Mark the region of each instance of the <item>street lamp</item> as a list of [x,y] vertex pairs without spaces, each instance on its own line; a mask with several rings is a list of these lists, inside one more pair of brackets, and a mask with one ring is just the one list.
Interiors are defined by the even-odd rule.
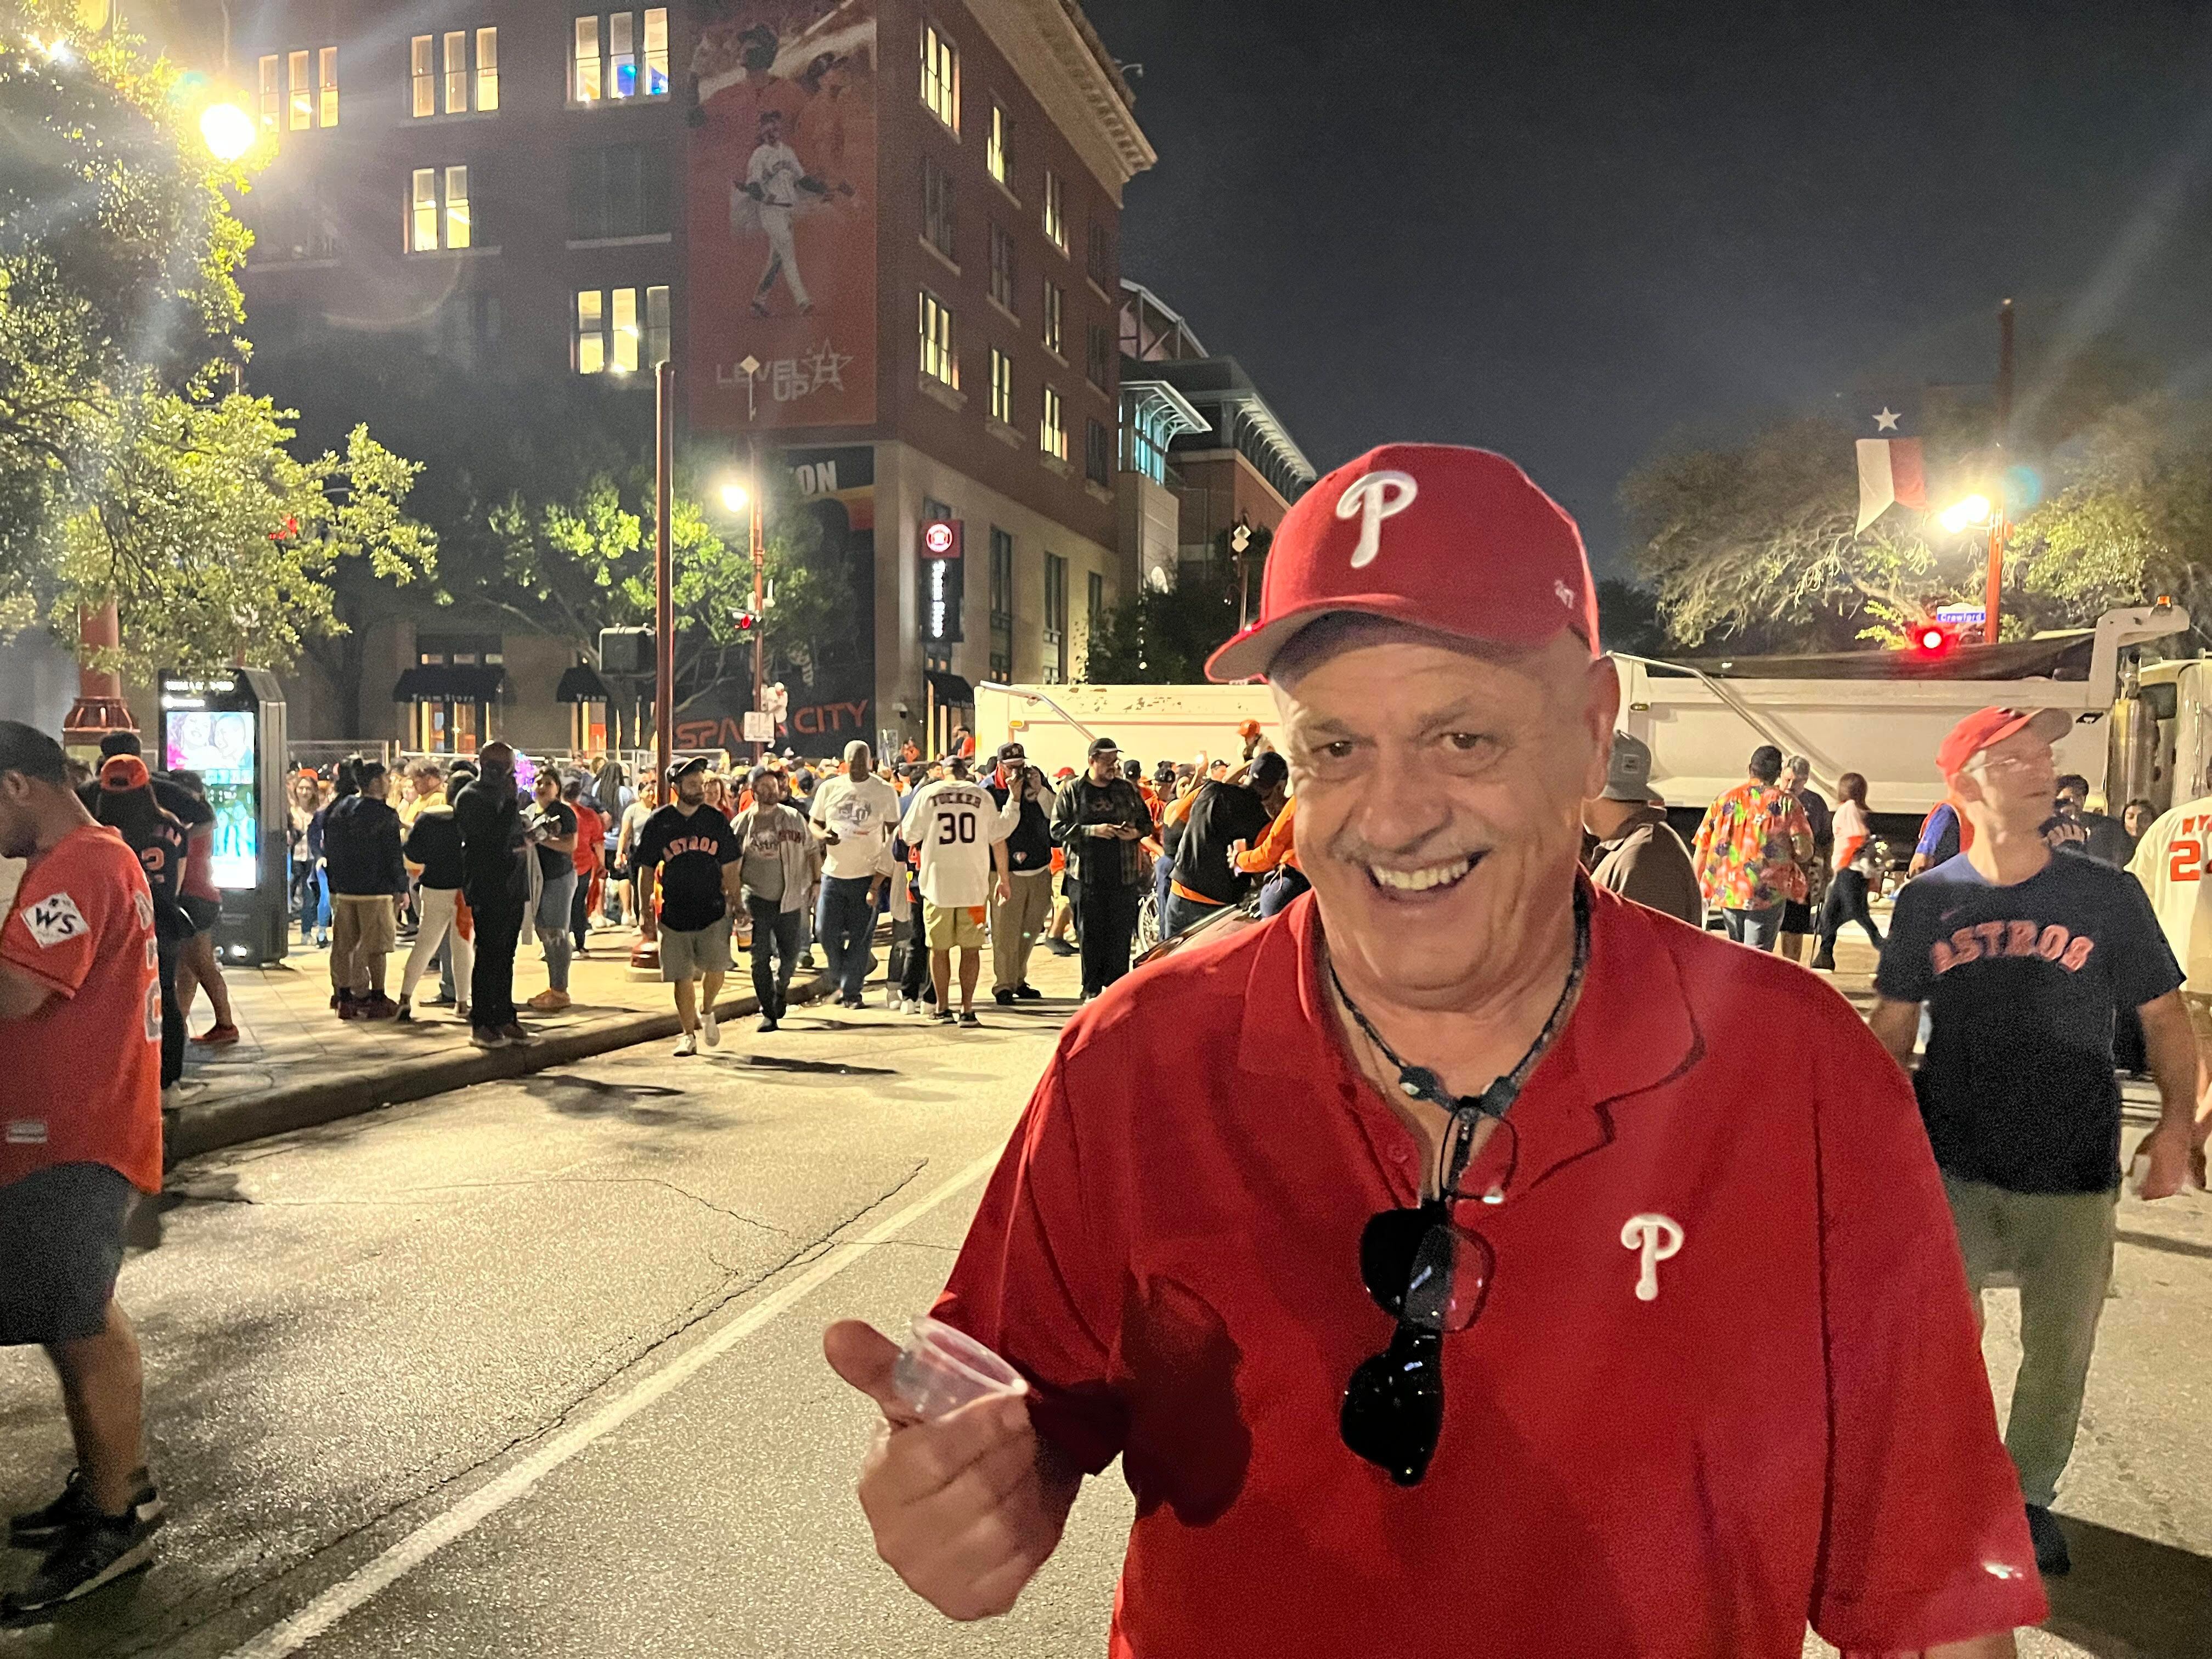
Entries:
[[1939,514],[1939,521],[1947,533],[1958,534],[1969,528],[1983,526],[1989,521],[1991,504],[1987,497],[1972,494]]
[[234,162],[243,157],[252,147],[258,135],[252,118],[235,104],[225,102],[210,106],[202,114],[198,124],[201,135],[209,150],[222,161]]
[[734,481],[723,483],[720,489],[720,497],[724,509],[733,514],[744,512],[746,508],[750,499],[748,490],[743,483]]

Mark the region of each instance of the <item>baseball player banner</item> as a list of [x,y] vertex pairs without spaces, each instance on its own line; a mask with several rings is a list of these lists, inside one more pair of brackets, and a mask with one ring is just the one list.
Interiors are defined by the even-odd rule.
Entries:
[[695,430],[735,431],[872,423],[876,407],[876,22],[872,0],[734,0],[702,30],[690,71],[698,112],[689,149],[690,409]]

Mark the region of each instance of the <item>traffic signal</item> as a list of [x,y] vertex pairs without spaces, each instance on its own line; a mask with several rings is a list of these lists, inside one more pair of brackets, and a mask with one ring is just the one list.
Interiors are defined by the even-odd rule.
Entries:
[[760,626],[760,617],[754,612],[740,610],[733,615],[733,627],[738,638],[745,639],[756,636]]
[[1915,654],[1924,659],[1937,659],[1948,654],[1957,644],[1957,635],[1952,629],[1940,623],[1927,622],[1916,625],[1910,635],[1910,647]]

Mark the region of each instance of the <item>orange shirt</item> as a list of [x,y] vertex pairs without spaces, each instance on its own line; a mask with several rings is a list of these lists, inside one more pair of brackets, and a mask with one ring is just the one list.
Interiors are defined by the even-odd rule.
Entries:
[[1287,799],[1258,843],[1234,858],[1237,869],[1251,873],[1267,873],[1280,866],[1297,868],[1292,827],[1295,807],[1295,799]]
[[52,994],[36,1011],[23,1018],[0,1020],[0,1074],[9,1080],[0,1106],[0,1186],[63,1163],[104,1163],[149,1194],[161,1190],[162,1131],[160,1113],[161,1003],[151,893],[137,858],[114,829],[89,823],[73,830],[26,871],[13,910],[0,927],[0,960]]

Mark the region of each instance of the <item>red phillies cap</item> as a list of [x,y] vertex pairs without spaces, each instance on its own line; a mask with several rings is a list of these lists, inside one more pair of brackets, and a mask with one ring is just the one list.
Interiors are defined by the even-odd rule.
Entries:
[[1276,653],[1307,623],[1330,611],[1363,611],[1455,635],[1520,647],[1542,644],[1566,628],[1598,649],[1595,586],[1575,522],[1510,459],[1488,451],[1444,445],[1401,444],[1381,447],[1319,479],[1293,506],[1276,532],[1267,559],[1259,619],[1212,654],[1206,671],[1215,682],[1235,682],[1264,676]]
[[2026,729],[2047,742],[2055,743],[2072,727],[2073,716],[2063,709],[2022,710],[1988,707],[1962,719],[1939,744],[1936,759],[1940,773],[1947,781],[1955,777],[1978,753]]

